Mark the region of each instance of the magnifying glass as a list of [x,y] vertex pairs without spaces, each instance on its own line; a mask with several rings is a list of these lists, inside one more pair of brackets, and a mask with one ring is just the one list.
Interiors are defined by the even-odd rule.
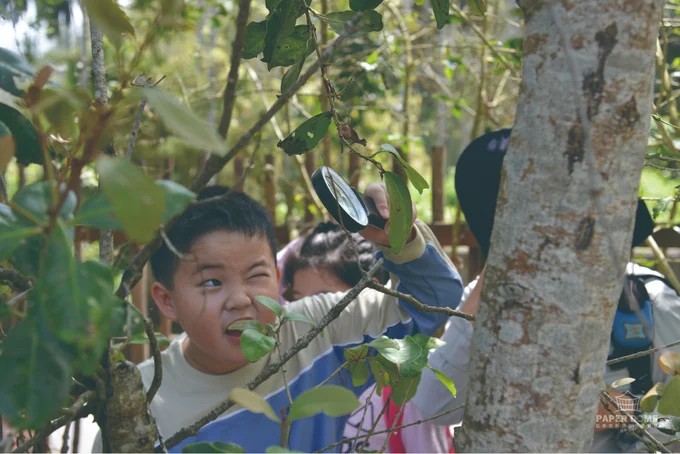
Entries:
[[312,184],[322,203],[335,220],[345,227],[349,231],[353,233],[358,232],[371,225],[383,230],[387,222],[379,213],[372,199],[365,196],[346,182],[339,174],[329,167],[323,165],[312,174]]

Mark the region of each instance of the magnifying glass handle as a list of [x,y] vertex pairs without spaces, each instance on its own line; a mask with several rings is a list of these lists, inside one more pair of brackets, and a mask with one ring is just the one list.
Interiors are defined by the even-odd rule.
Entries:
[[380,215],[374,202],[370,197],[367,197],[362,194],[361,196],[368,210],[368,218],[369,224],[380,229],[384,229],[387,221]]

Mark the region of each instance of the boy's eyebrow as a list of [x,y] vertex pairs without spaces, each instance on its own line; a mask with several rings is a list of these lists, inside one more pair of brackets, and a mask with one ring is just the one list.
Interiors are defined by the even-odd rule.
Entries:
[[223,269],[224,267],[223,265],[217,264],[204,263],[202,264],[197,265],[192,275],[195,275],[207,270],[212,269]]
[[267,260],[263,258],[263,259],[260,260],[254,263],[249,267],[247,271],[250,271],[260,266],[267,266],[268,264]]

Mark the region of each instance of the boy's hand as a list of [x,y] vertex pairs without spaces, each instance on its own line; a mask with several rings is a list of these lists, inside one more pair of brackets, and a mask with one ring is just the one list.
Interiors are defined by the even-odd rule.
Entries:
[[[389,214],[390,210],[385,183],[370,183],[364,191],[364,195],[371,198],[374,202],[378,211],[383,218],[388,220],[385,226],[382,230],[370,225],[360,232],[363,237],[375,244],[387,247],[390,247],[388,234],[389,222]],[[415,222],[417,215],[416,205],[412,203],[413,217],[413,222]],[[415,229],[412,228],[407,243],[413,240],[415,236]]]

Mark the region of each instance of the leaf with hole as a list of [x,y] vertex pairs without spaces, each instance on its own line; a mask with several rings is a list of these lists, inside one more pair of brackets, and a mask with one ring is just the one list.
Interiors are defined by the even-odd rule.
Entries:
[[0,173],[4,174],[6,170],[8,165],[14,156],[15,154],[15,142],[10,130],[9,127],[0,121]]
[[149,242],[153,238],[154,233],[161,222],[165,207],[165,195],[160,187],[138,167],[129,161],[122,159],[101,156],[96,162],[97,170],[100,176],[100,184],[104,193],[111,204],[126,233],[131,240],[143,243]]
[[218,441],[214,442],[202,442],[190,444],[183,447],[182,452],[191,454],[192,453],[246,453],[245,449],[238,445],[233,443],[229,443]]
[[269,309],[277,316],[279,317],[283,315],[283,309],[281,305],[276,301],[271,298],[264,296],[255,296],[255,300]]
[[468,0],[468,5],[470,9],[470,10],[473,15],[482,16],[485,14],[486,10],[486,0]]
[[659,400],[658,407],[658,411],[660,414],[680,417],[680,376],[675,376],[666,383],[663,389],[663,394]]
[[625,377],[627,378],[622,378],[614,381],[611,386],[611,387],[615,389],[629,384],[635,381],[635,379],[630,377]]
[[222,155],[227,151],[226,144],[211,125],[200,118],[172,95],[157,88],[142,88],[137,92],[147,99],[149,105],[154,108],[166,127],[192,147]]
[[90,18],[99,30],[113,43],[116,48],[120,48],[123,34],[128,34],[135,37],[135,31],[127,15],[118,4],[116,0],[83,0],[83,3]]
[[661,382],[656,384],[644,395],[639,404],[641,410],[647,413],[651,413],[655,410],[660,397],[663,395],[664,389],[664,383]]
[[432,371],[439,381],[448,389],[451,394],[455,397],[457,392],[454,384],[452,380],[442,372],[434,368],[428,364],[428,368]]
[[246,359],[250,362],[256,362],[271,352],[275,345],[275,339],[265,335],[261,332],[254,329],[245,329],[240,336],[240,347]]
[[330,385],[309,389],[298,396],[290,407],[289,415],[289,419],[294,421],[316,415],[322,413],[328,416],[333,417],[345,416],[351,413],[359,407],[360,403],[355,394],[346,388],[334,385]]
[[450,4],[449,0],[431,0],[431,3],[435,18],[438,29],[442,29],[449,21],[449,10]]
[[[297,29],[296,25],[297,18],[304,14],[304,6],[300,1],[294,0],[285,0],[278,3],[267,20],[266,25],[266,31],[264,39],[263,57],[262,61],[268,63],[268,70],[271,70],[274,66],[272,62],[277,51],[286,55],[287,49],[282,48],[284,40],[294,33]],[[299,27],[305,27],[306,34],[310,34],[305,25]],[[312,0],[307,0],[307,6]],[[300,59],[293,59],[294,62]],[[279,59],[282,57],[279,53]]]
[[39,135],[33,123],[29,120],[19,111],[5,104],[0,104],[0,122],[4,123],[10,131],[14,140],[16,148],[16,158],[18,163],[24,166],[32,164],[42,164],[43,160],[42,150]]
[[658,358],[658,362],[663,372],[668,375],[673,375],[677,376],[680,375],[680,352],[674,351],[667,351]]
[[373,10],[381,4],[383,0],[350,0],[349,2],[350,10],[358,12],[368,10]]
[[390,208],[388,235],[392,252],[397,255],[406,243],[411,231],[413,220],[412,202],[410,194],[403,180],[397,174],[387,171],[384,175]]
[[283,150],[286,154],[290,156],[303,154],[313,149],[321,140],[326,133],[331,123],[332,115],[330,112],[323,112],[305,121],[283,140],[276,145]]
[[267,62],[270,70],[276,67],[285,67],[296,64],[301,65],[304,61],[314,50],[311,34],[307,25],[297,25],[291,34],[281,38],[276,48]]
[[295,312],[286,312],[283,318],[284,321],[289,322],[302,322],[313,326],[317,324],[316,323],[303,314]]
[[258,22],[250,22],[246,29],[246,40],[244,45],[243,58],[246,59],[251,59],[256,57],[263,52],[264,46],[264,41],[266,33],[266,20]]
[[[383,19],[381,14],[372,10],[364,12],[362,17],[357,25],[356,24],[357,30],[350,36],[357,37],[372,32],[378,32],[383,30]],[[328,13],[325,17],[330,28],[339,35],[344,33],[346,23],[354,19],[357,13],[353,11],[342,11],[340,12],[336,12]]]
[[229,395],[230,400],[256,414],[264,414],[266,417],[275,422],[280,423],[280,419],[276,414],[268,402],[260,395],[244,388],[234,388]]
[[6,418],[14,429],[37,429],[53,418],[57,417],[66,400],[71,382],[71,370],[68,359],[58,347],[58,343],[35,316],[19,322],[3,339],[2,352],[0,360],[0,413]]

